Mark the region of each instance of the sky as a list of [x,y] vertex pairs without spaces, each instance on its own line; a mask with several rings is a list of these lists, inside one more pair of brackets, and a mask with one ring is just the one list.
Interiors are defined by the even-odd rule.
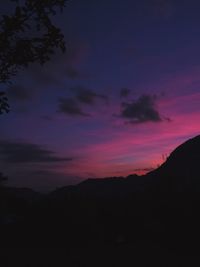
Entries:
[[6,89],[11,107],[11,112],[0,116],[1,129],[0,134],[0,170],[9,177],[8,184],[13,186],[28,187],[43,191],[70,184],[75,184],[87,178],[97,178],[115,176],[126,176],[134,173],[143,174],[159,166],[179,144],[199,134],[200,126],[200,32],[199,1],[157,0],[124,1],[104,0],[100,1],[84,0],[70,0],[62,13],[54,17],[54,21],[64,32],[66,43],[66,54],[57,53],[50,61],[42,67],[35,64],[24,70],[20,70]]

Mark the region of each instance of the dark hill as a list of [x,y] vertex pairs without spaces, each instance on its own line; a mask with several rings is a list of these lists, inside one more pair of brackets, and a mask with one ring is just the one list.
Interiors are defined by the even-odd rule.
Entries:
[[78,184],[78,185],[62,187],[50,193],[48,196],[50,198],[62,200],[67,198],[71,198],[79,196],[80,197],[84,197],[110,199],[120,197],[122,198],[135,193],[144,191],[144,187],[146,180],[146,176],[139,176],[135,174],[127,177],[116,177],[100,178],[88,179]]
[[200,134],[182,144],[175,149],[161,166],[155,170],[145,175],[150,178],[151,186],[155,186],[155,184],[160,185],[164,188],[172,187],[174,191],[178,191],[189,190],[200,190],[200,167],[199,169],[200,163]]
[[[6,203],[3,214],[6,219],[11,217],[13,223],[6,224],[8,220],[3,220],[0,229],[1,240],[0,245],[11,244],[31,247],[48,246],[74,247],[74,251],[78,248],[89,247],[110,246],[115,252],[115,248],[128,245],[137,247],[138,243],[147,244],[156,244],[160,247],[182,250],[191,248],[194,240],[200,240],[200,231],[199,227],[200,189],[199,183],[200,177],[199,165],[200,161],[200,135],[181,145],[174,150],[164,164],[157,169],[143,176],[131,175],[127,177],[114,177],[98,179],[89,179],[77,185],[60,188],[38,199],[33,205],[32,200],[36,195],[32,192],[17,191],[13,194],[14,189],[6,191],[6,195],[13,196],[11,201],[9,196],[10,209]],[[31,204],[27,199],[27,194],[31,196]],[[18,198],[23,200],[17,202]]]
[[190,139],[176,148],[170,155],[164,164],[162,164],[159,168],[152,172],[153,173],[161,175],[169,175],[187,177],[200,174],[200,170],[199,166],[200,162],[200,135],[199,135],[195,137],[191,139]]
[[110,198],[117,197],[124,197],[130,194],[152,190],[153,192],[161,190],[167,191],[171,190],[175,191],[186,190],[193,185],[195,190],[197,189],[199,183],[199,191],[200,189],[200,170],[199,166],[200,162],[200,135],[189,140],[177,147],[160,167],[153,171],[152,171],[145,175],[141,176],[134,174],[127,177],[113,177],[93,179],[88,179],[75,186],[67,186],[56,190],[48,195],[51,197],[61,199],[63,199],[68,196],[72,197],[76,195],[84,196]]

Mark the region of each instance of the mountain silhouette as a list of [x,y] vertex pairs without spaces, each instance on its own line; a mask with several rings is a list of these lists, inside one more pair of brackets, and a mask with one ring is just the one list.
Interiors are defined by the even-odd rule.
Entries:
[[[65,247],[74,255],[72,260],[77,257],[77,249],[84,252],[83,264],[81,259],[77,266],[121,266],[119,259],[127,259],[125,266],[134,266],[137,255],[146,255],[155,248],[156,256],[164,251],[167,258],[171,252],[181,255],[184,264],[183,253],[192,253],[196,248],[195,241],[200,239],[199,219],[200,197],[200,188],[199,184],[200,176],[199,164],[200,160],[200,136],[196,136],[177,147],[160,167],[153,171],[141,176],[134,174],[124,177],[112,177],[97,179],[88,179],[78,184],[59,188],[48,194],[38,194],[26,189],[18,189],[2,187],[0,191],[0,233],[1,237],[0,246],[13,247]],[[94,258],[101,258],[104,263],[100,264],[85,264],[92,256],[90,252],[95,248],[97,254]],[[163,266],[163,257],[160,257],[159,264],[153,266]],[[148,259],[144,257],[144,263],[140,266],[148,266]],[[114,265],[106,262],[109,254],[111,262],[116,261]],[[176,266],[185,266],[179,264],[180,258],[178,255]],[[105,252],[108,247],[109,253]],[[170,262],[167,266],[172,266]]]
[[159,167],[146,175],[151,180],[153,180],[152,185],[156,183],[160,185],[162,184],[163,188],[167,188],[167,184],[171,186],[174,190],[182,191],[180,190],[200,190],[200,170],[199,166],[200,160],[200,135],[188,140],[179,146],[174,150],[163,164]]
[[170,190],[170,189],[177,190],[187,190],[189,187],[194,186],[194,191],[196,186],[200,185],[199,181],[200,173],[199,162],[200,164],[200,135],[199,135],[185,142],[176,148],[162,165],[156,169],[144,175],[139,176],[135,174],[130,175],[126,177],[114,177],[102,178],[88,179],[76,185],[63,187],[56,190],[48,195],[55,198],[63,198],[67,195],[86,195],[111,198],[118,196],[127,196],[127,194],[132,194],[138,192],[144,192],[150,190]]

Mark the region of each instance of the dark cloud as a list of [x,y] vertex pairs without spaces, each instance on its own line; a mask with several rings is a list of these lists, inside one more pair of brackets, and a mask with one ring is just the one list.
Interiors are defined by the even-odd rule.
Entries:
[[13,100],[16,101],[28,101],[32,99],[32,91],[29,87],[29,89],[19,85],[14,85],[9,87],[7,93],[8,93],[8,97]]
[[30,143],[18,142],[4,141],[0,141],[0,160],[5,163],[52,163],[70,161],[73,159],[71,158],[64,158],[56,156],[54,152],[43,147],[42,146]]
[[60,98],[59,101],[59,108],[58,112],[73,116],[89,116],[89,114],[88,114],[84,112],[83,112],[81,108],[77,102],[77,101],[72,98]]
[[121,98],[126,97],[130,95],[131,90],[127,88],[122,88],[120,91],[120,96]]
[[71,88],[71,91],[76,93],[76,96],[77,100],[84,104],[91,105],[95,104],[96,100],[99,99],[107,100],[108,98],[108,97],[102,94],[98,94],[91,90],[87,88],[80,86],[75,87]]
[[162,120],[160,115],[158,111],[156,110],[155,103],[156,98],[155,96],[147,95],[141,95],[143,96],[139,97],[137,101],[134,101],[130,103],[122,103],[121,117],[122,117],[128,120],[130,124],[131,123],[141,123],[150,121],[155,122],[159,122]]
[[101,99],[107,102],[108,98],[108,97],[102,94],[98,94],[91,90],[87,88],[81,86],[78,86],[70,88],[71,93],[75,96],[71,97],[63,97],[59,99],[59,112],[64,113],[68,115],[75,116],[89,116],[91,115],[85,112],[84,112],[81,105],[85,105],[90,106],[94,105],[96,103],[97,99]]

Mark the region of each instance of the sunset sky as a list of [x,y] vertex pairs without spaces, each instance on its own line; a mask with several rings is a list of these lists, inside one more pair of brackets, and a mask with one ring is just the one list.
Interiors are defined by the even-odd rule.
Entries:
[[86,178],[114,176],[124,176],[134,173],[142,174],[158,166],[175,147],[190,138],[200,133],[200,1],[155,0],[125,1],[104,0],[100,1],[86,0],[70,0],[62,14],[55,17],[55,23],[61,27],[65,36],[67,50],[65,54],[57,53],[50,62],[42,67],[38,65],[32,65],[29,69],[19,72],[7,89],[9,99],[11,107],[11,112],[0,116],[1,129],[0,134],[0,168],[9,178],[8,183],[12,185],[31,187],[38,190],[46,190],[65,185],[74,184]]

